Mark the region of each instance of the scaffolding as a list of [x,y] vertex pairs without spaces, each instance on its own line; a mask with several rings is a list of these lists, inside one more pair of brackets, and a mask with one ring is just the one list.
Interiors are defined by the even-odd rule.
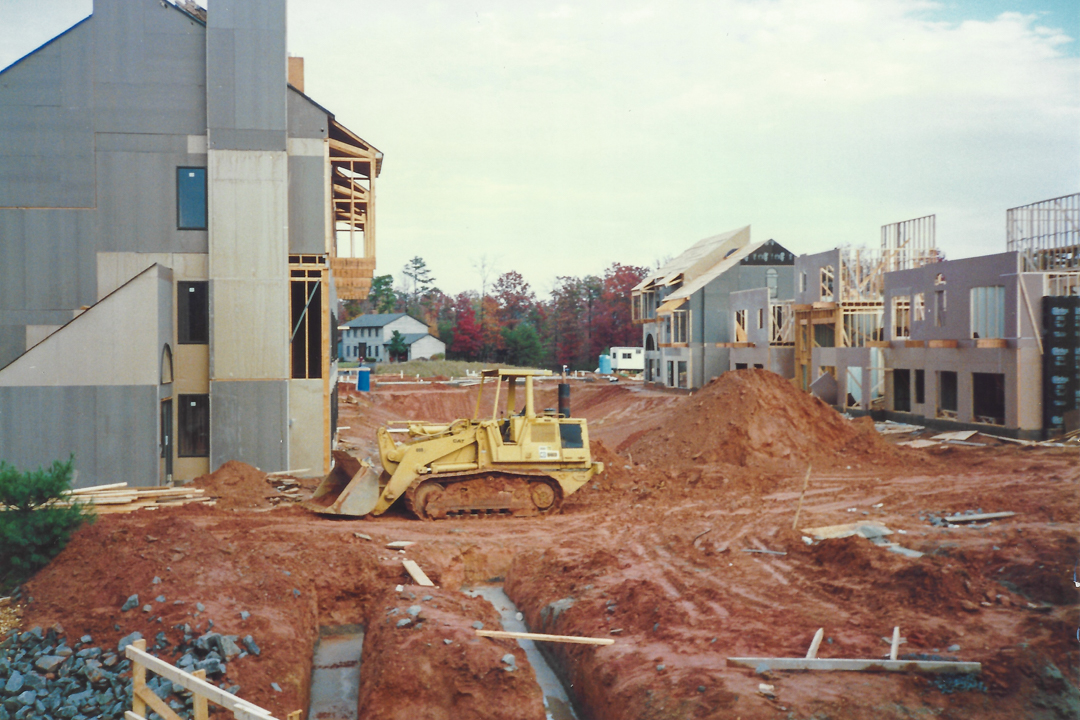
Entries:
[[1020,253],[1023,271],[1043,271],[1080,268],[1080,192],[1007,210],[1007,250]]

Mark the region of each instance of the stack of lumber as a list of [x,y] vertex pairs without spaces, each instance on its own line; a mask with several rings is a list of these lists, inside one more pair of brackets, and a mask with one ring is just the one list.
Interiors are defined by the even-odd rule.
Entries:
[[210,499],[205,497],[202,489],[191,487],[167,487],[129,488],[125,482],[70,490],[65,495],[66,499],[58,503],[64,505],[82,503],[93,505],[97,514],[128,513],[141,508],[155,509],[164,506],[170,506],[195,502],[214,504]]

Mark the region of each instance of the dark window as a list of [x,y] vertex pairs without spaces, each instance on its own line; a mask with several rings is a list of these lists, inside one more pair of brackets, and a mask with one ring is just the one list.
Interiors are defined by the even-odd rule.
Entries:
[[319,274],[312,279],[293,279],[291,283],[291,315],[292,319],[291,340],[291,361],[293,378],[320,378],[322,374],[322,288]]
[[917,404],[923,404],[925,401],[925,372],[921,369],[917,369],[915,372],[915,397],[914,402]]
[[738,370],[743,370],[748,369],[748,364],[746,363],[736,363],[735,365],[735,369]]
[[1005,424],[1005,378],[1004,374],[978,373],[973,373],[973,410],[975,421],[1001,425]]
[[763,364],[754,364],[754,368],[757,369],[764,369],[764,368]]
[[570,449],[579,449],[584,447],[584,444],[581,425],[574,423],[560,423],[559,427],[560,431],[560,437],[563,448]]
[[939,410],[955,413],[957,410],[957,399],[958,395],[957,382],[957,373],[953,371],[941,371],[939,374]]
[[178,453],[180,457],[209,457],[209,428],[210,420],[209,395],[179,395],[178,420]]
[[911,412],[910,383],[910,370],[906,369],[897,369],[893,371],[894,386],[893,391],[894,411],[899,412]]
[[205,280],[197,282],[177,282],[177,324],[178,344],[208,344],[209,313],[208,296],[208,284]]
[[207,196],[206,169],[198,167],[178,167],[177,172],[177,229],[192,229],[203,230],[207,229]]

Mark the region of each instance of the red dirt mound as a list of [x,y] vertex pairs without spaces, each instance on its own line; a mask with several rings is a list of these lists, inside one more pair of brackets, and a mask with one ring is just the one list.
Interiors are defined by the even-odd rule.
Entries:
[[799,390],[776,374],[761,369],[725,373],[700,390],[673,403],[667,411],[657,415],[655,428],[627,439],[616,449],[621,453],[629,453],[636,462],[670,469],[680,475],[700,464],[718,464],[740,468],[776,473],[797,473],[811,463],[816,469],[869,461],[896,464],[905,454],[879,437],[869,419],[853,421],[847,419],[819,400]]
[[193,486],[204,490],[207,496],[217,498],[216,508],[228,510],[243,508],[273,507],[268,498],[278,493],[266,481],[267,474],[257,468],[239,461],[232,460],[225,463],[213,473],[199,477],[192,481]]

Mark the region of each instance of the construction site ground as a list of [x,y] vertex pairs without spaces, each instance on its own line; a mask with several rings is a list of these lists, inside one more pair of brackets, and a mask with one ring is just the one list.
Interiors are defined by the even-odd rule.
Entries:
[[[974,436],[981,446],[946,444],[923,450],[898,447],[905,435],[880,437],[869,419],[850,420],[765,371],[730,372],[691,395],[670,393],[628,383],[573,382],[572,414],[588,418],[594,457],[606,463],[606,472],[566,501],[561,513],[547,517],[420,521],[401,510],[373,519],[320,518],[288,500],[256,469],[233,462],[197,483],[219,502],[103,516],[77,533],[67,548],[24,588],[21,627],[62,625],[69,637],[87,633],[104,646],[136,630],[149,638],[183,624],[257,639],[262,653],[229,662],[228,682],[278,717],[307,706],[313,647],[321,626],[364,625],[358,718],[390,719],[544,718],[546,712],[528,660],[513,640],[476,639],[474,622],[498,630],[500,617],[487,601],[462,593],[462,587],[501,583],[533,632],[613,638],[611,646],[550,644],[550,656],[583,719],[756,718],[1075,718],[1080,712],[1076,585],[1079,460],[1075,449],[1025,446]],[[390,419],[448,420],[473,414],[476,387],[383,384],[370,393],[340,391],[341,444],[359,457],[374,453],[374,429]],[[825,628],[818,658],[887,658],[893,626],[905,637],[899,656],[981,662],[982,673],[973,677],[876,672],[792,672],[728,666],[727,657],[804,657],[816,629]],[[874,520],[894,531],[887,540],[924,555],[909,558],[860,536],[813,541],[803,529]],[[941,517],[970,510],[1016,512],[1008,518],[951,526]],[[402,558],[414,559],[438,587],[417,588],[402,567]],[[131,594],[166,600],[121,612]],[[554,383],[542,385],[540,407],[556,406]],[[798,525],[792,528],[809,465],[810,472]],[[318,479],[301,480],[297,497],[309,495]],[[402,540],[416,543],[399,552],[385,544]]]

